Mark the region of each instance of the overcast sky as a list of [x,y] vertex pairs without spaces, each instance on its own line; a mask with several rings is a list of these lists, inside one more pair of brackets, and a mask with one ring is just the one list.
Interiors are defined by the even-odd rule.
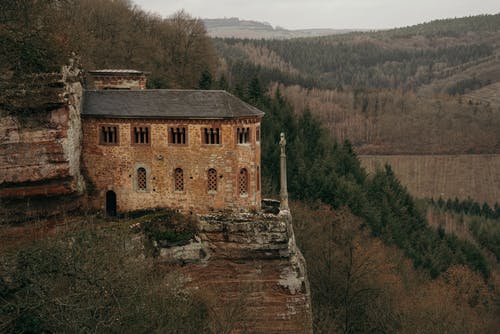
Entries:
[[168,16],[178,10],[183,9],[194,17],[209,18],[238,17],[241,19],[263,21],[289,29],[316,28],[369,28],[376,29],[397,27],[411,25],[441,18],[460,17],[481,14],[494,14],[500,12],[500,0],[131,0],[146,10],[155,12],[163,16]]

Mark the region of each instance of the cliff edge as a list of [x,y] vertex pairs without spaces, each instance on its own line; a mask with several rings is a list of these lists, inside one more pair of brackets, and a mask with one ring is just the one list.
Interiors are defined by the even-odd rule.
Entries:
[[187,287],[205,292],[216,300],[213,315],[220,320],[219,332],[241,333],[312,333],[312,323],[310,294],[305,261],[295,242],[291,215],[287,209],[276,214],[259,212],[250,213],[221,212],[202,215],[198,215],[199,235],[196,241],[184,246],[160,249],[159,261],[166,266],[181,266],[180,270],[186,278]]

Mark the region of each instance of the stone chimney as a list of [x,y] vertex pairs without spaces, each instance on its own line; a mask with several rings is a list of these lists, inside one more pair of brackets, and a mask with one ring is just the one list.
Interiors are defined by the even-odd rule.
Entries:
[[136,70],[124,69],[107,69],[103,70],[97,70],[89,71],[86,80],[86,89],[103,90],[110,89],[133,90],[142,90],[146,89],[146,72]]

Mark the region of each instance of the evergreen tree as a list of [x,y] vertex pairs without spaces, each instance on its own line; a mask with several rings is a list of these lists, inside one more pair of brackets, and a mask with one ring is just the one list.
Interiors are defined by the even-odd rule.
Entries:
[[205,69],[201,74],[201,79],[200,77],[198,88],[202,90],[208,90],[212,88],[212,76],[209,70],[207,69]]
[[225,76],[223,75],[222,74],[216,84],[217,89],[221,90],[225,90],[227,91],[229,89],[229,85]]
[[264,91],[261,85],[260,81],[258,77],[254,77],[250,82],[248,88],[248,99],[252,102],[256,104],[260,101],[264,93]]

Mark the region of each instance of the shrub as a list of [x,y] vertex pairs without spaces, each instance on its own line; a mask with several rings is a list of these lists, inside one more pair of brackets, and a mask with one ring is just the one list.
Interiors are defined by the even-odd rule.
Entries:
[[186,333],[199,333],[208,331],[206,323],[208,311],[206,305],[182,288],[179,280],[172,274],[167,275],[162,271],[155,268],[150,260],[142,256],[143,246],[139,243],[134,243],[129,233],[122,229],[78,226],[76,230],[59,232],[54,236],[35,242],[30,246],[2,258],[0,265],[0,280],[3,286],[0,301],[0,332],[29,333],[148,333],[153,332]]
[[185,216],[173,210],[165,210],[158,213],[147,216],[141,217],[141,225],[145,235],[152,241],[158,242],[161,246],[169,246],[186,244],[193,238],[197,231],[196,221],[194,217]]

